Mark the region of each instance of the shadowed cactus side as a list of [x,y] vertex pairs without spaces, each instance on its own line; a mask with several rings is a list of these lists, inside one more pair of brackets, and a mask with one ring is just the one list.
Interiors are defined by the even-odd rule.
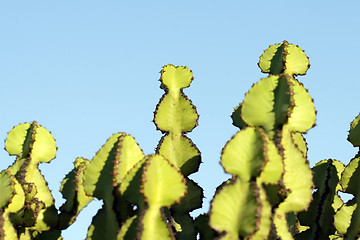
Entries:
[[[127,172],[144,157],[143,152],[135,141],[134,138],[124,133],[119,133],[113,135],[97,153],[87,166],[84,173],[83,180],[85,193],[89,196],[95,197],[99,199],[103,199],[103,206],[94,217],[88,233],[87,239],[96,239],[105,238],[112,239],[116,238],[118,232],[122,221],[127,220],[122,218],[119,216],[130,214],[128,211],[132,210],[130,206],[123,207],[123,211],[127,211],[126,213],[120,213],[117,205],[117,201],[125,205],[127,203],[120,199],[118,201],[117,197],[121,197],[117,193],[120,182]],[[104,227],[107,229],[105,236],[103,231]]]
[[[346,166],[337,160],[331,159],[321,161],[313,167],[314,177],[314,182],[316,190],[313,194],[313,200],[309,208],[308,212],[303,212],[298,215],[300,226],[300,230],[298,235],[296,235],[296,239],[358,239],[360,235],[360,209],[358,208],[360,191],[359,186],[360,173],[359,162],[360,158],[358,152],[355,157]],[[352,143],[354,147],[360,147],[360,130],[359,124],[360,114],[351,122],[348,140]],[[353,198],[344,203],[338,194],[339,191],[353,195]]]
[[180,169],[183,175],[187,176],[197,171],[201,160],[199,151],[191,140],[184,134],[191,131],[198,125],[198,115],[195,107],[183,92],[183,89],[189,87],[193,79],[192,71],[185,67],[176,67],[172,65],[165,65],[161,72],[161,88],[165,90],[165,94],[162,97],[156,108],[154,116],[154,122],[157,128],[165,134],[160,141],[157,147],[156,152],[162,155],[171,161],[174,165]]
[[345,168],[344,164],[336,160],[330,159],[321,161],[312,168],[314,175],[314,180],[315,190],[313,194],[313,199],[307,212],[302,212],[298,214],[299,224],[299,232],[295,238],[298,239],[327,239],[328,237],[336,234],[336,229],[334,223],[336,210],[341,207],[343,203],[337,192],[342,189],[340,184],[341,174]]
[[0,174],[0,193],[1,191],[0,200],[0,239],[4,238],[9,239],[17,239],[18,235],[16,230],[11,222],[10,218],[10,214],[13,214],[19,211],[24,207],[25,201],[25,194],[21,186],[14,176],[10,174],[7,170],[3,170]]
[[81,158],[77,158],[74,163],[74,169],[67,174],[61,184],[60,192],[62,193],[63,197],[67,201],[60,207],[59,224],[59,229],[65,229],[75,222],[76,218],[82,209],[88,205],[93,199],[93,197],[87,196],[83,184],[83,175],[86,168],[89,162],[89,160]]

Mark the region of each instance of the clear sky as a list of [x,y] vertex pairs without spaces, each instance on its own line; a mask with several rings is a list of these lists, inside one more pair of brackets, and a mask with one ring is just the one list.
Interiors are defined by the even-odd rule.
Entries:
[[[71,170],[76,156],[90,159],[113,133],[124,132],[132,135],[146,154],[152,153],[162,135],[152,122],[155,107],[163,93],[159,86],[159,72],[165,64],[186,65],[193,71],[195,80],[185,92],[196,106],[199,114],[199,126],[188,135],[202,152],[202,163],[198,173],[191,175],[205,190],[204,208],[194,214],[208,211],[210,201],[218,185],[228,178],[219,163],[221,150],[226,143],[238,130],[232,123],[230,115],[253,84],[264,77],[257,65],[259,57],[268,46],[286,40],[301,47],[310,59],[311,66],[307,75],[298,78],[305,86],[314,100],[317,111],[317,126],[309,131],[306,137],[309,149],[308,156],[311,166],[322,159],[335,158],[347,164],[357,151],[346,139],[350,123],[360,112],[359,95],[360,84],[359,69],[360,43],[360,1],[355,1],[258,1],[95,1],[15,1],[0,1],[0,101],[1,105],[0,138],[4,140],[13,126],[34,120],[52,132],[58,147],[57,156],[51,163],[41,167],[59,208],[63,201],[59,192],[60,182],[67,172]],[[84,239],[91,219],[101,204],[94,202],[79,215],[78,222],[62,233],[65,240]],[[4,150],[0,150],[0,169],[7,168],[14,159]]]

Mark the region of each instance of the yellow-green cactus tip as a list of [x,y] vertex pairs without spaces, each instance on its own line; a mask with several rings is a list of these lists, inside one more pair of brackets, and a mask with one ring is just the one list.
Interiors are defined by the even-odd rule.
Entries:
[[277,75],[284,73],[291,75],[304,75],[310,66],[308,57],[306,55],[303,50],[301,50],[297,45],[289,44],[286,40],[281,43],[272,45],[267,49],[263,53],[258,64],[262,72]]
[[168,88],[166,89],[181,89],[185,88],[189,86],[193,79],[192,71],[188,68],[185,66],[179,66],[175,67],[174,65],[168,64],[170,65],[165,65],[161,71],[161,77],[160,82]]

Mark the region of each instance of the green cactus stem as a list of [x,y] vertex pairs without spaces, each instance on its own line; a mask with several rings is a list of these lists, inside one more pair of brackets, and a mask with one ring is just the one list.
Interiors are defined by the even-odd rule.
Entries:
[[[306,158],[307,150],[305,139],[301,135],[314,126],[316,113],[313,102],[306,89],[293,76],[298,75],[304,75],[309,67],[308,59],[302,50],[296,46],[285,41],[281,44],[276,44],[265,50],[258,64],[262,71],[271,75],[257,82],[245,96],[243,102],[236,107],[232,115],[233,124],[242,130],[227,143],[222,152],[221,163],[227,173],[232,174],[233,178],[242,183],[242,188],[251,199],[256,210],[248,214],[255,220],[251,221],[242,220],[241,212],[253,208],[228,204],[234,209],[227,211],[235,220],[225,227],[221,221],[224,216],[218,215],[226,202],[218,203],[218,198],[226,199],[225,195],[236,194],[224,189],[235,189],[234,183],[224,183],[223,187],[218,190],[211,205],[210,216],[210,224],[212,228],[223,234],[221,239],[238,239],[237,236],[254,239],[265,239],[270,237],[282,239],[293,239],[292,235],[295,221],[289,221],[289,215],[308,209],[311,200],[313,187],[312,174]],[[246,232],[242,226],[248,226]]]
[[[83,178],[84,189],[86,194],[90,197],[95,197],[99,199],[103,199],[103,206],[94,217],[87,235],[87,239],[115,239],[120,229],[121,223],[127,219],[120,219],[121,214],[117,214],[118,212],[116,201],[118,201],[117,197],[118,187],[124,177],[131,168],[144,158],[143,152],[135,141],[133,137],[124,133],[118,133],[110,137],[105,144],[97,153],[91,161],[86,166]],[[127,216],[131,213],[122,213]],[[129,205],[127,209],[131,209]]]
[[76,219],[81,210],[89,204],[94,198],[86,195],[83,184],[83,178],[84,172],[86,168],[89,163],[89,160],[82,158],[77,158],[74,163],[74,169],[68,173],[62,182],[60,190],[66,200],[66,202],[60,207],[59,224],[59,229],[65,229],[73,223]]
[[226,182],[217,189],[216,196],[211,203],[210,216],[209,222],[211,227],[222,235],[221,239],[239,239],[239,236],[245,237],[253,233],[256,228],[256,213],[259,206],[256,199],[255,192],[255,186],[245,181],[242,181],[239,177]]
[[0,200],[0,208],[2,209],[9,205],[14,195],[14,190],[15,190],[13,186],[14,185],[12,181],[11,175],[5,171],[2,171],[0,174],[0,193],[1,191]]
[[49,230],[57,226],[58,220],[57,211],[54,205],[54,200],[45,180],[38,167],[39,163],[45,162],[48,163],[55,157],[57,148],[54,140],[50,132],[33,121],[33,124],[27,123],[18,125],[10,131],[5,142],[5,148],[10,155],[16,155],[16,162],[8,168],[8,172],[13,175],[22,187],[25,197],[25,203],[24,208],[13,214],[12,218],[18,229],[27,228],[22,232],[30,231],[35,233]]
[[187,138],[184,134],[191,131],[197,126],[198,120],[198,115],[195,107],[183,92],[183,88],[189,87],[189,86],[193,79],[192,71],[185,67],[176,67],[172,65],[165,65],[161,71],[161,85],[165,92],[156,108],[154,118],[154,122],[157,128],[158,129],[166,133],[159,143],[156,152],[162,155],[178,167],[185,176],[197,171],[200,163],[200,153],[199,151],[189,138]]
[[[336,214],[336,219],[335,223],[337,228],[338,228],[339,232],[344,233],[346,228],[346,232],[344,238],[345,239],[355,239],[359,235],[360,231],[360,213],[359,202],[359,197],[360,192],[359,187],[359,182],[360,170],[359,165],[360,157],[358,156],[351,160],[351,161],[346,167],[342,175],[341,182],[344,192],[352,194],[356,197],[341,208],[343,208],[342,212],[340,208],[339,213]],[[338,224],[341,223],[341,225]]]
[[161,155],[156,154],[147,156],[130,170],[120,185],[121,194],[130,202],[138,206],[137,215],[128,218],[121,228],[118,235],[118,239],[125,239],[129,240],[140,239],[153,239],[155,235],[160,239],[175,239],[174,231],[171,229],[171,225],[167,219],[166,212],[171,206],[179,202],[187,194],[186,180],[179,170]]
[[[151,155],[146,161],[144,167],[142,179],[141,192],[143,195],[147,204],[141,215],[139,220],[142,230],[138,234],[139,238],[143,240],[152,240],[156,236],[160,239],[175,239],[171,234],[169,227],[161,209],[164,207],[169,207],[175,203],[178,203],[186,195],[187,191],[185,179],[178,169],[163,157],[160,155]],[[169,189],[173,189],[170,192]]]
[[309,207],[308,211],[299,213],[298,216],[299,221],[302,227],[306,227],[304,231],[300,232],[296,237],[296,239],[325,239],[332,235],[336,235],[336,230],[334,224],[334,216],[336,211],[343,203],[339,196],[337,194],[338,191],[342,189],[340,182],[341,174],[345,167],[342,163],[336,160],[330,159],[321,161],[312,168],[314,175],[314,183],[316,191],[313,194],[313,199]]
[[[354,239],[358,237],[360,233],[360,208],[358,207],[360,203],[360,190],[359,186],[360,176],[360,169],[359,165],[360,159],[360,154],[358,153],[349,163],[345,168],[341,176],[341,181],[342,191],[351,194],[355,197],[349,201],[340,208],[337,212],[335,216],[335,225],[339,233],[343,234],[344,239]],[[348,137],[348,140],[352,143],[354,147],[360,147],[360,136],[359,125],[360,113],[353,121],[350,125],[350,129]]]
[[161,87],[165,92],[156,108],[154,116],[154,122],[158,130],[160,130],[165,134],[160,141],[155,152],[160,154],[170,161],[175,167],[179,168],[181,172],[186,178],[186,183],[189,190],[188,194],[183,198],[181,203],[174,205],[171,209],[171,213],[168,214],[171,222],[173,222],[173,227],[177,230],[176,239],[195,239],[196,235],[194,226],[194,222],[189,212],[202,206],[203,193],[201,188],[193,181],[187,177],[198,170],[201,160],[200,152],[195,145],[185,134],[191,131],[197,126],[199,117],[195,107],[183,92],[183,89],[189,87],[193,79],[192,71],[186,67],[169,65],[165,65],[161,71]]
[[19,211],[23,208],[24,204],[25,198],[24,192],[21,186],[18,182],[15,177],[10,174],[6,169],[0,173],[0,193],[1,191],[0,200],[0,239],[17,239],[17,232],[12,223],[10,217],[10,213],[15,213]]
[[[263,184],[275,184],[280,180],[283,171],[282,160],[277,150],[275,143],[268,137],[262,128],[247,127],[238,133],[227,143],[222,152],[221,163],[226,172],[240,179],[234,186],[228,186],[231,182],[224,183],[222,188],[218,189],[214,199],[211,204],[210,217],[210,225],[219,232],[224,232],[224,239],[231,239],[239,235],[243,237],[250,235],[255,239],[263,239],[267,237],[270,231],[271,223],[271,207],[267,200],[266,191]],[[252,208],[246,204],[240,204],[235,194],[243,194],[248,196],[244,200],[250,199],[248,204],[252,203]],[[228,214],[233,215],[234,220],[228,222],[232,224],[224,225],[224,215]],[[252,221],[243,219],[238,213],[243,211],[248,214],[247,218],[253,218]],[[246,224],[247,231],[241,230],[241,228],[234,229],[232,225],[240,227],[242,224]],[[230,204],[217,199],[232,199],[236,202]],[[238,192],[231,193],[232,189],[236,189],[235,185],[239,187]],[[225,211],[224,204],[232,207]],[[256,218],[256,216],[261,214],[262,218]],[[223,188],[228,190],[220,190]],[[254,209],[249,213],[248,211]]]

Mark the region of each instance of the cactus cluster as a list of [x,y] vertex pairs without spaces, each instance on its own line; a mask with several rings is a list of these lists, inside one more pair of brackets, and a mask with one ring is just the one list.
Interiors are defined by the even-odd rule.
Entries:
[[[222,151],[220,164],[232,177],[218,187],[208,213],[202,214],[195,219],[189,214],[194,210],[202,207],[203,191],[189,176],[198,171],[201,160],[200,151],[186,134],[197,126],[199,116],[195,107],[182,90],[189,87],[193,79],[192,71],[186,67],[167,65],[161,70],[160,87],[165,91],[154,113],[154,124],[163,134],[154,153],[145,155],[133,137],[123,132],[113,134],[91,160],[77,157],[73,168],[62,181],[60,190],[66,202],[58,209],[54,208],[54,199],[39,168],[39,164],[54,159],[57,151],[55,141],[50,132],[35,122],[20,124],[10,131],[5,142],[5,149],[11,155],[17,156],[15,162],[0,174],[0,240],[62,239],[61,232],[75,222],[78,215],[94,198],[102,200],[103,204],[94,217],[88,229],[86,239],[166,240],[199,239],[282,239],[355,239],[360,237],[360,189],[358,185],[360,179],[359,152],[346,166],[339,161],[331,159],[319,161],[311,170],[307,158],[307,145],[303,135],[315,125],[316,112],[313,101],[304,86],[296,79],[296,75],[305,75],[310,65],[307,56],[299,47],[284,41],[265,50],[258,64],[262,72],[270,75],[252,86],[242,102],[234,110],[232,116],[233,124],[240,129],[226,144]],[[360,147],[360,115],[351,123],[348,140],[356,147]],[[343,203],[338,191],[354,195],[353,199]]]
[[295,46],[285,42],[271,46],[262,55],[258,65],[264,73],[270,74],[256,83],[245,96],[243,102],[236,107],[232,115],[233,124],[241,129],[224,147],[221,156],[221,164],[226,172],[231,174],[232,178],[222,184],[217,190],[211,205],[209,216],[209,224],[222,239],[237,239],[246,237],[250,239],[291,239],[295,222],[289,222],[289,218],[296,213],[307,209],[311,201],[313,188],[312,175],[306,156],[307,149],[305,140],[302,135],[315,124],[315,111],[312,99],[302,84],[295,79],[295,75],[304,75],[309,67],[308,59],[302,50]]
[[74,169],[68,173],[62,181],[60,190],[66,202],[57,210],[54,205],[54,200],[45,180],[38,167],[40,162],[50,162],[56,155],[56,143],[49,131],[34,122],[21,124],[10,131],[5,143],[5,147],[9,154],[18,156],[13,165],[1,172],[0,179],[0,239],[61,239],[61,230],[65,229],[75,222],[79,212],[95,198],[103,201],[103,206],[93,218],[85,239],[152,239],[155,235],[162,239],[196,239],[194,221],[189,212],[202,207],[203,190],[192,180],[187,177],[198,170],[201,159],[200,152],[193,143],[185,134],[197,126],[198,115],[194,106],[182,91],[183,88],[188,87],[193,79],[192,72],[186,67],[176,67],[167,64],[161,72],[161,87],[166,91],[156,108],[154,122],[158,129],[165,133],[164,137],[160,140],[155,153],[146,156],[133,137],[125,133],[117,133],[111,136],[92,159],[77,158],[74,163]]

